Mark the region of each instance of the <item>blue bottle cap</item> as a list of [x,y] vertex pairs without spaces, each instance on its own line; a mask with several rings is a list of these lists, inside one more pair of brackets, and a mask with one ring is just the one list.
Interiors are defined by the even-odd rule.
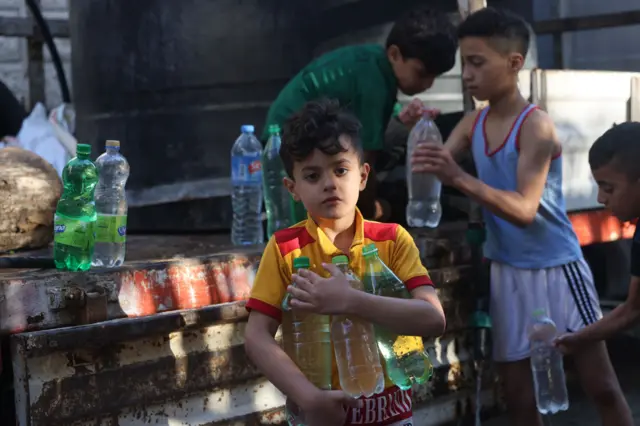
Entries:
[[246,124],[241,126],[241,132],[244,133],[254,133],[255,129],[253,125]]

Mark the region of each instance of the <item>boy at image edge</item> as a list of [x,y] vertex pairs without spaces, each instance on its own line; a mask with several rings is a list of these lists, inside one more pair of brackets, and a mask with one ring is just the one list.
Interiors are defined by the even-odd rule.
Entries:
[[[640,217],[640,140],[640,122],[626,122],[611,128],[596,140],[589,151],[589,161],[593,176],[598,186],[598,201],[611,211],[620,221],[631,221]],[[564,352],[571,353],[578,352],[584,347],[613,336],[640,323],[640,224],[636,223],[636,230],[632,241],[630,269],[631,275],[627,299],[610,313],[591,325],[573,333],[568,333],[558,338],[556,343]]]
[[[411,391],[401,391],[387,379],[384,392],[367,399],[354,400],[340,390],[320,390],[309,381],[273,338],[281,321],[281,302],[288,290],[292,293],[292,309],[328,315],[354,315],[383,326],[398,334],[418,336],[439,336],[444,332],[445,322],[443,310],[427,271],[421,263],[418,250],[408,232],[397,224],[385,224],[364,220],[356,206],[359,194],[366,185],[370,166],[364,162],[359,135],[360,123],[351,115],[341,110],[335,101],[321,100],[307,103],[285,126],[280,154],[288,174],[285,184],[294,198],[301,201],[309,213],[307,220],[287,229],[276,232],[269,242],[263,254],[247,308],[250,312],[245,338],[247,354],[265,376],[304,412],[308,426],[370,425],[401,426],[412,424]],[[361,276],[364,270],[363,247],[372,243],[378,248],[380,257],[406,285],[414,298],[407,300],[371,295],[352,288],[342,273],[330,263],[335,255],[346,254],[355,273]],[[310,257],[312,270],[319,273],[328,272],[329,278],[323,278],[311,271],[302,270],[292,275],[292,260],[300,256]],[[333,389],[340,389],[335,360],[332,377]],[[293,278],[296,288],[290,286]]]

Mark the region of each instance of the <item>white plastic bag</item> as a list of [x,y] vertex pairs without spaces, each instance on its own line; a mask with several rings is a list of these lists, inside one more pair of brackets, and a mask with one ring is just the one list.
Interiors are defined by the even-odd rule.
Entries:
[[64,105],[53,110],[49,120],[44,105],[38,102],[29,116],[23,121],[22,126],[15,139],[6,140],[5,146],[11,145],[20,147],[33,152],[45,159],[53,166],[61,178],[63,169],[71,157],[75,156],[76,146],[76,140],[68,131],[69,127],[58,121],[56,113],[62,107],[70,108]]

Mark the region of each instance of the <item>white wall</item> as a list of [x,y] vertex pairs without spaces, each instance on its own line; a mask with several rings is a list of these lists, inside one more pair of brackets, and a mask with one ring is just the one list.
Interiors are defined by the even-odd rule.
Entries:
[[[27,60],[27,45],[25,39],[6,37],[0,37],[0,78],[26,106],[28,99]],[[45,45],[44,51],[45,57],[46,106],[50,108],[62,102],[58,82],[54,68],[51,62],[48,50]],[[67,0],[41,0],[42,10],[45,18],[55,18],[66,19],[68,15],[68,5]],[[24,0],[0,0],[0,16],[25,17],[31,16]],[[71,85],[70,44],[68,39],[56,39],[55,41],[64,65],[69,86]]]

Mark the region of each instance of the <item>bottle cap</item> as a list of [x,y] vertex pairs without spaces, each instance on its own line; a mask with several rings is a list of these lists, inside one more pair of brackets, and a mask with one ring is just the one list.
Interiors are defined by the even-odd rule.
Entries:
[[341,265],[348,264],[349,262],[348,257],[345,255],[338,255],[332,258],[332,264],[337,265]]
[[77,144],[76,149],[77,155],[89,156],[91,153],[91,145],[87,144]]
[[105,144],[106,148],[107,147],[119,148],[120,146],[120,142],[117,140],[107,140]]
[[244,133],[254,133],[255,129],[254,126],[249,124],[246,124],[241,126],[241,132]]
[[378,249],[376,248],[375,244],[370,244],[363,247],[363,256],[370,256],[378,253]]
[[310,260],[309,258],[304,256],[300,256],[300,257],[295,258],[293,262],[293,268],[296,269],[302,269],[300,268],[308,269],[310,266]]
[[281,129],[279,125],[275,124],[271,125],[270,125],[268,129],[269,134],[272,135],[279,134],[281,131]]

